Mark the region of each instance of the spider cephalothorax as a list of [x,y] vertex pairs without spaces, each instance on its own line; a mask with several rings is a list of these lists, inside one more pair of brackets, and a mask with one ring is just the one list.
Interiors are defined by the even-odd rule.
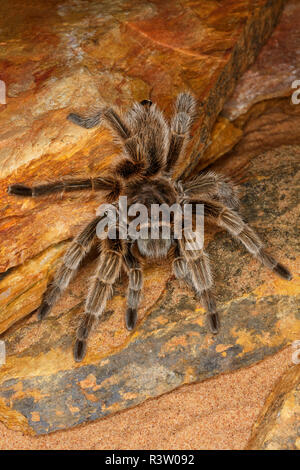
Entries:
[[[157,106],[148,100],[137,103],[122,117],[111,107],[107,107],[88,117],[71,114],[67,118],[74,123],[86,128],[91,128],[103,122],[108,126],[121,143],[123,149],[122,160],[111,170],[111,175],[54,182],[29,187],[22,184],[9,185],[8,192],[20,196],[41,196],[60,191],[76,191],[83,190],[104,191],[108,202],[116,202],[122,196],[127,196],[128,205],[139,203],[149,208],[154,204],[182,204],[188,202],[193,207],[201,203],[204,208],[204,216],[227,231],[243,243],[247,250],[260,260],[263,264],[285,279],[292,279],[291,273],[266,252],[258,235],[245,223],[237,212],[238,198],[235,186],[227,179],[210,171],[201,174],[189,182],[182,183],[172,180],[172,174],[178,160],[183,154],[195,113],[196,101],[189,93],[180,93],[177,98],[171,124],[167,123],[162,113]],[[77,332],[77,338],[74,349],[75,360],[81,361],[85,354],[88,335],[96,321],[105,309],[107,300],[112,297],[113,287],[123,267],[128,274],[129,281],[126,319],[126,325],[129,330],[133,329],[136,323],[143,281],[143,273],[142,264],[143,258],[172,257],[174,274],[179,279],[183,279],[194,291],[207,311],[211,332],[218,333],[219,321],[213,291],[213,283],[208,257],[202,249],[187,250],[184,238],[176,238],[171,234],[170,238],[146,239],[108,238],[98,241],[100,252],[98,264],[95,275],[92,279],[85,306],[85,313]],[[46,316],[74,276],[81,262],[97,238],[96,231],[98,223],[102,220],[100,215],[93,219],[73,241],[64,256],[63,261],[54,278],[47,288],[38,314],[40,319]]]

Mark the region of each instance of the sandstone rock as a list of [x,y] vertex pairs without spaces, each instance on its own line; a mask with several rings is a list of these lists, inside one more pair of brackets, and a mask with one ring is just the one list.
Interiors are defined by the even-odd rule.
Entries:
[[62,242],[51,247],[40,254],[36,257],[26,262],[16,269],[13,268],[2,277],[0,283],[0,334],[8,329],[14,323],[28,314],[34,311],[40,304],[41,297],[46,288],[49,277],[54,273],[66,248],[68,243]]
[[[243,136],[234,147],[231,151],[227,152],[224,158],[230,161],[233,156],[232,164],[230,166],[230,176],[235,176],[236,180],[239,180],[245,165],[248,165],[249,160],[264,151],[275,149],[280,146],[286,144],[300,144],[300,136],[299,132],[300,120],[300,105],[296,106],[292,104],[290,98],[278,99],[263,101],[256,104],[246,113],[238,118],[234,121],[234,128],[241,128],[243,131]],[[214,163],[216,170],[223,169],[223,161]],[[194,172],[197,173],[198,167]]]
[[205,151],[202,158],[199,163],[193,171],[193,174],[198,174],[201,170],[214,162],[221,156],[229,152],[240,140],[243,135],[243,131],[232,123],[227,119],[221,116],[217,118],[217,120],[212,131],[211,140],[208,147]]
[[[226,160],[234,157],[230,164],[225,168],[222,160],[214,165],[217,170],[226,172],[232,177],[239,181],[245,165],[248,165],[250,159],[263,150],[271,149],[288,142],[292,144],[300,143],[299,129],[300,125],[300,106],[293,106],[289,98],[263,101],[258,103],[247,113],[239,117],[234,124],[222,117],[218,118],[212,134],[212,142],[204,154],[208,162],[213,161],[225,152],[239,140],[233,151],[227,153]],[[66,249],[68,242],[58,242],[26,262],[25,268],[22,266],[6,271],[2,277],[6,281],[0,281],[0,333],[20,318],[24,317],[38,307],[43,292],[47,282],[56,266],[56,257]],[[59,202],[63,217],[72,215],[80,220],[85,220],[87,214],[81,213],[80,206],[74,206],[74,200],[82,202],[82,198],[74,197],[69,201],[62,201],[57,198],[47,199],[51,211]],[[53,218],[48,218],[50,224],[44,220],[41,232],[51,230],[51,236],[54,235],[53,228],[57,230],[57,238],[72,236],[69,232],[63,233],[64,227],[61,219],[57,225],[57,218],[54,213]],[[27,247],[34,253],[35,244],[41,243],[39,239],[33,239],[31,220],[34,224],[35,210],[31,210],[26,216],[27,230],[26,236],[31,240],[32,245]],[[18,234],[18,225],[9,227],[18,243],[23,242]],[[84,199],[84,205],[92,204],[96,208],[99,202]],[[3,241],[2,247],[3,253],[12,240]],[[22,261],[22,254],[16,245],[16,255]],[[196,175],[203,167],[203,163],[193,171]],[[36,201],[26,201],[32,208],[36,205]],[[73,229],[75,234],[78,229],[76,225]],[[19,219],[15,218],[13,224]],[[39,167],[38,172],[43,171]],[[38,224],[42,223],[38,218]],[[7,294],[9,288],[11,293]],[[21,201],[23,206],[25,201]],[[22,274],[26,271],[26,276]],[[20,200],[15,201],[19,204]]]
[[[208,332],[203,309],[190,290],[173,279],[168,264],[147,266],[144,293],[137,329],[131,333],[124,328],[126,278],[121,280],[101,322],[91,337],[87,356],[81,364],[73,362],[72,345],[88,282],[87,278],[93,270],[95,262],[86,264],[47,320],[39,324],[34,315],[21,323],[14,325],[0,338],[6,340],[7,362],[0,370],[0,417],[10,428],[42,434],[93,420],[132,406],[171,390],[183,384],[203,380],[223,372],[231,371],[252,364],[278,351],[300,337],[300,323],[296,310],[299,294],[299,283],[297,277],[297,248],[298,237],[296,220],[299,213],[296,190],[297,170],[300,153],[300,146],[287,146],[259,156],[243,167],[242,213],[267,242],[271,249],[293,272],[295,279],[291,282],[280,280],[260,265],[225,233],[211,230],[207,234],[207,250],[211,257],[222,326],[219,334],[214,337]],[[225,161],[223,171],[228,174],[235,165],[233,159]]]
[[[290,98],[278,100],[272,100],[255,105],[249,113],[251,117],[245,124],[243,128],[243,139],[237,145],[234,150],[235,154],[238,153],[248,158],[263,150],[274,148],[286,143],[292,144],[296,144],[300,143],[299,127],[300,123],[300,106],[296,106],[292,104]],[[238,126],[238,119],[234,124]],[[246,118],[241,116],[240,120]]]
[[296,89],[292,87],[293,81],[300,77],[300,63],[299,59],[300,39],[300,30],[298,23],[300,16],[300,5],[298,1],[290,0],[285,6],[279,23],[269,39],[260,52],[256,61],[240,78],[232,96],[226,101],[220,116],[218,117],[207,149],[193,171],[194,175],[206,166],[228,152],[244,137],[241,143],[234,148],[234,153],[239,152],[242,161],[248,160],[249,157],[269,148],[274,148],[286,143],[299,143],[299,119],[300,107],[295,104],[290,96]]
[[300,57],[299,53],[300,45],[300,4],[298,0],[290,0],[286,4],[281,17],[278,26],[260,52],[255,63],[242,77],[239,81],[231,98],[225,103],[222,114],[230,120],[234,120],[240,115],[246,112],[256,103],[263,100],[290,95],[296,90],[292,87],[294,80],[300,80]]
[[103,130],[84,130],[67,121],[66,116],[72,110],[81,111],[88,110],[91,105],[107,102],[126,108],[132,101],[150,97],[170,114],[173,97],[184,88],[192,89],[198,99],[201,110],[195,126],[188,154],[179,167],[179,172],[191,169],[207,144],[213,124],[226,99],[233,90],[236,80],[253,60],[276,23],[283,1],[259,0],[255,3],[244,0],[234,2],[227,0],[220,5],[209,1],[183,1],[123,2],[116,1],[101,3],[94,0],[87,4],[62,2],[54,0],[50,9],[41,1],[15,2],[13,8],[8,0],[1,2],[1,44],[6,47],[1,51],[0,76],[7,86],[7,104],[0,107],[1,148],[0,153],[1,182],[0,273],[34,257],[54,244],[73,236],[79,224],[88,218],[100,201],[83,201],[76,195],[68,195],[58,205],[57,200],[17,201],[6,194],[6,185],[18,181],[31,183],[44,179],[51,179],[82,172],[89,175],[101,173],[113,163],[119,149],[113,145],[109,134]]
[[259,418],[252,431],[252,435],[247,447],[250,450],[300,450],[300,367],[298,365],[293,367],[281,378],[272,392],[267,399]]
[[[6,49],[1,53],[0,76],[7,84],[7,105],[0,107],[1,130],[0,153],[1,170],[0,195],[2,204],[0,230],[0,332],[7,345],[7,362],[0,370],[0,419],[9,427],[29,433],[46,433],[105,416],[171,390],[178,386],[251,364],[280,349],[299,337],[299,322],[295,315],[297,284],[277,280],[262,268],[224,234],[208,231],[206,236],[216,276],[216,286],[222,319],[222,331],[215,339],[207,332],[203,310],[190,291],[173,280],[169,265],[146,266],[144,296],[137,330],[131,334],[123,327],[127,278],[122,279],[90,343],[88,354],[82,364],[74,364],[72,353],[74,334],[95,262],[92,254],[48,319],[40,325],[34,315],[19,321],[37,308],[48,280],[77,228],[92,216],[102,199],[74,194],[37,200],[16,199],[6,194],[6,186],[15,181],[33,182],[78,174],[93,175],[103,173],[117,157],[119,150],[105,129],[83,130],[65,120],[70,110],[82,111],[106,101],[125,108],[135,99],[139,100],[149,97],[160,104],[169,116],[171,103],[178,91],[188,88],[195,92],[202,109],[195,125],[187,159],[182,162],[178,171],[186,174],[192,171],[202,155],[201,168],[215,160],[237,142],[248,119],[233,124],[221,116],[210,137],[213,124],[237,78],[257,54],[259,48],[274,26],[283,2],[279,1],[235,2],[225,1],[221,5],[209,2],[174,2],[130,3],[110,2],[104,6],[93,0],[88,4],[53,1],[52,11],[41,2],[19,2],[16,16],[5,0],[0,7],[5,9],[5,22],[2,29]],[[294,254],[297,236],[291,225],[297,215],[294,176],[300,147],[290,147],[269,153],[249,164],[249,153],[240,166],[240,156],[217,164],[225,173],[234,175],[239,161],[238,174],[249,194],[244,196],[244,213],[259,231],[264,231],[274,250],[287,257],[289,267],[295,271],[296,264]]]

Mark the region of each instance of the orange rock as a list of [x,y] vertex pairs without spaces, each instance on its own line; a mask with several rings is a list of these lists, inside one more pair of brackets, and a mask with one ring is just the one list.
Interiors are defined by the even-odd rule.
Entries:
[[266,401],[258,419],[252,430],[252,435],[248,444],[247,448],[251,450],[300,450],[299,428],[300,418],[300,366],[296,365],[288,370],[278,382]]
[[[33,315],[21,324],[13,324],[35,309],[57,262],[81,224],[91,217],[102,200],[101,196],[68,194],[64,196],[29,200],[13,198],[6,193],[7,185],[14,182],[35,182],[79,173],[92,176],[108,170],[120,151],[105,129],[82,130],[65,119],[71,110],[80,112],[107,101],[123,108],[135,101],[149,97],[163,107],[169,118],[173,99],[178,92],[189,87],[198,98],[200,109],[186,157],[179,165],[178,174],[191,173],[201,155],[209,163],[235,143],[241,134],[241,130],[221,118],[216,126],[211,147],[206,150],[214,122],[238,77],[252,61],[276,22],[283,2],[259,0],[253,5],[247,0],[216,2],[206,1],[126,2],[111,2],[105,9],[94,0],[87,5],[62,5],[55,0],[50,11],[41,0],[39,9],[31,2],[19,2],[17,19],[6,0],[0,6],[6,8],[3,42],[7,45],[0,64],[0,78],[6,80],[8,93],[7,105],[0,107],[0,160],[1,176],[0,269],[2,276],[0,287],[0,332],[7,345],[7,362],[0,370],[0,418],[7,426],[27,432],[45,433],[68,427],[118,411],[187,383],[252,363],[284,347],[299,333],[299,325],[294,315],[297,290],[290,292],[287,299],[282,287],[274,292],[272,281],[253,261],[249,270],[249,258],[240,250],[234,250],[231,242],[212,233],[207,240],[215,266],[220,307],[224,320],[221,336],[213,338],[207,331],[202,308],[189,291],[170,279],[170,267],[165,263],[146,267],[144,293],[137,330],[129,334],[124,327],[126,280],[122,279],[90,343],[88,353],[82,364],[75,364],[72,355],[73,336],[86,294],[88,279],[96,263],[86,264],[47,320],[39,325]],[[267,229],[277,227],[278,231],[270,234],[270,240],[279,248],[287,237],[286,233],[277,234],[294,218],[293,168],[299,151],[296,147],[284,160],[288,191],[285,207],[280,197],[282,189],[278,181],[282,169],[274,155],[268,156],[273,165],[258,159],[243,175],[256,197],[268,179],[269,194],[247,213],[256,226]],[[292,237],[286,251],[292,270],[295,241]],[[269,218],[278,208],[284,206],[279,220]],[[232,274],[234,283],[228,289],[228,279]],[[225,171],[230,173],[235,166],[230,163]],[[24,18],[32,18],[29,29]],[[226,146],[219,145],[226,138]]]
[[[300,155],[300,146],[287,146],[263,154],[250,161],[244,171],[244,183],[242,187],[242,212],[251,225],[259,231],[270,248],[293,272],[295,278],[291,282],[279,280],[255,260],[228,235],[211,230],[207,242],[207,251],[210,256],[215,279],[215,287],[221,319],[221,331],[215,337],[208,332],[203,308],[190,290],[171,278],[171,267],[165,262],[146,266],[145,275],[144,297],[139,314],[139,322],[135,331],[129,333],[124,326],[127,282],[125,276],[116,287],[115,295],[108,304],[100,323],[91,336],[87,354],[82,363],[74,363],[72,352],[75,333],[88,285],[88,280],[95,266],[95,260],[86,264],[48,318],[39,324],[34,315],[11,327],[1,338],[6,341],[7,361],[0,369],[0,417],[10,428],[41,434],[77,425],[133,406],[151,397],[159,396],[183,384],[198,381],[252,364],[278,351],[300,337],[300,322],[296,314],[299,301],[299,279],[296,274],[299,261],[295,256],[298,236],[294,223],[297,217],[296,168]],[[223,172],[228,173],[235,164],[233,159],[223,161]]]
[[98,129],[84,130],[67,121],[66,117],[71,110],[80,112],[105,102],[126,108],[133,101],[150,97],[170,114],[173,100],[177,93],[187,88],[193,92],[199,101],[200,110],[186,158],[179,165],[179,172],[190,171],[205,149],[215,120],[225,100],[234,89],[235,81],[254,59],[260,47],[270,34],[276,22],[283,4],[282,0],[258,0],[254,6],[247,0],[216,2],[206,1],[174,0],[146,2],[106,3],[105,8],[95,0],[89,1],[89,9],[84,5],[62,5],[56,0],[50,10],[41,0],[37,3],[17,1],[13,9],[9,0],[4,0],[0,3],[4,13],[0,18],[2,51],[0,66],[0,77],[7,85],[7,105],[0,105],[0,175],[1,220],[0,231],[0,272],[4,272],[35,256],[52,245],[73,236],[79,224],[89,219],[99,204],[99,200],[82,201],[78,195],[67,195],[62,200],[49,198],[31,201],[17,200],[5,194],[9,183],[21,181],[31,184],[36,181],[58,178],[80,172],[89,175],[102,173],[111,163],[118,151],[107,132]]
[[6,330],[17,321],[37,309],[40,304],[40,300],[49,279],[60,262],[60,259],[64,252],[68,244],[63,242],[49,248],[36,257],[26,262],[22,265],[9,271],[2,279],[0,283],[0,334]]
[[238,127],[225,118],[221,116],[217,118],[217,120],[213,128],[211,136],[211,140],[207,148],[204,153],[202,158],[199,163],[193,171],[193,174],[197,174],[204,168],[209,165],[213,163],[219,158],[223,155],[229,152],[240,140],[243,135],[243,131]]
[[298,52],[300,47],[300,5],[298,0],[289,0],[286,4],[279,22],[278,26],[260,52],[255,63],[243,76],[238,82],[234,92],[230,99],[226,102],[222,112],[224,116],[232,121],[236,119],[239,115],[244,114],[256,103],[265,100],[286,96],[290,96],[295,90],[292,83],[300,78],[300,57]]

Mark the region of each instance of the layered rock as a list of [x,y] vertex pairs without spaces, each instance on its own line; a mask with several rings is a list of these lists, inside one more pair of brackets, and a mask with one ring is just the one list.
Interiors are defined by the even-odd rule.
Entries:
[[186,158],[181,163],[178,172],[193,168],[208,143],[212,126],[226,99],[233,90],[236,80],[253,60],[277,21],[283,2],[262,0],[251,2],[247,0],[216,2],[167,1],[139,2],[106,2],[90,1],[89,5],[53,0],[50,8],[43,2],[16,2],[13,9],[7,0],[1,3],[3,21],[1,43],[4,47],[1,54],[0,76],[7,84],[7,105],[1,105],[1,143],[0,156],[1,180],[0,272],[4,272],[37,255],[50,246],[74,235],[78,224],[88,219],[100,202],[78,202],[78,196],[70,195],[58,204],[57,200],[21,201],[6,195],[6,188],[11,182],[21,181],[29,183],[80,173],[87,175],[100,174],[111,166],[119,150],[112,143],[110,135],[103,130],[84,130],[67,121],[66,116],[71,111],[88,111],[93,104],[99,106],[106,102],[125,108],[135,100],[149,98],[158,103],[170,115],[173,100],[177,93],[188,87],[199,100],[200,110]]
[[[286,142],[298,143],[298,107],[290,108],[286,99],[259,103],[233,123],[221,116],[212,131],[213,124],[238,77],[256,55],[261,44],[271,31],[282,5],[281,1],[233,2],[178,2],[132,3],[130,10],[118,1],[105,4],[93,1],[86,4],[54,1],[50,10],[42,4],[38,13],[33,2],[20,3],[16,24],[6,33],[2,76],[8,84],[8,104],[0,109],[3,120],[0,156],[2,176],[0,183],[2,210],[0,228],[0,332],[7,345],[7,363],[0,370],[0,419],[13,429],[42,434],[69,427],[110,414],[171,390],[178,386],[251,364],[281,349],[299,336],[300,326],[295,314],[299,283],[278,280],[263,269],[228,236],[210,229],[205,233],[214,268],[222,326],[221,332],[215,339],[208,333],[203,310],[190,291],[172,278],[170,265],[146,266],[144,294],[137,330],[130,334],[124,327],[124,316],[127,278],[122,278],[90,343],[88,353],[82,364],[75,364],[72,355],[74,336],[88,286],[88,279],[95,267],[94,252],[46,322],[38,324],[35,315],[19,322],[38,307],[47,283],[69,243],[81,224],[91,217],[103,198],[76,194],[30,200],[13,198],[6,194],[7,185],[18,180],[29,183],[79,174],[90,175],[101,174],[109,169],[120,151],[105,129],[84,130],[65,120],[69,110],[83,111],[107,101],[125,108],[135,99],[151,98],[162,106],[170,117],[172,99],[184,88],[192,89],[199,101],[201,110],[194,128],[187,159],[181,162],[177,174],[197,172],[237,145],[216,168],[242,182],[244,215],[283,257],[294,273],[298,262],[295,257],[297,234],[293,223],[298,213],[296,205],[296,173],[300,150],[298,146],[280,148],[251,160],[255,154]],[[24,17],[31,18],[31,29],[24,25]],[[264,91],[260,98],[270,97]],[[275,47],[271,40],[269,50]]]
[[208,147],[193,171],[196,175],[203,168],[231,150],[243,135],[242,143],[233,149],[241,154],[241,159],[250,157],[262,151],[287,143],[299,143],[299,109],[297,105],[299,94],[300,61],[299,57],[300,41],[300,29],[299,25],[300,11],[300,3],[296,0],[291,0],[286,3],[278,24],[271,36],[261,50],[255,62],[242,76],[238,81],[233,94],[226,102],[214,127]]
[[[280,280],[264,268],[228,235],[218,231],[207,231],[207,250],[211,258],[221,319],[221,331],[215,338],[208,331],[203,308],[190,291],[172,278],[170,265],[146,266],[144,294],[137,329],[129,334],[124,325],[124,314],[126,302],[126,278],[117,285],[115,297],[109,302],[106,312],[91,338],[87,355],[81,364],[74,363],[72,352],[75,332],[88,286],[88,278],[95,266],[95,262],[87,263],[49,317],[43,323],[38,323],[34,314],[25,322],[12,326],[4,336],[8,353],[7,362],[0,370],[0,399],[7,426],[41,434],[65,428],[96,419],[137,404],[147,399],[169,391],[183,384],[206,379],[217,374],[244,367],[278,351],[300,336],[300,322],[297,317],[296,306],[299,301],[296,249],[298,237],[295,221],[300,212],[297,205],[296,174],[300,153],[300,146],[292,146],[265,153],[251,161],[242,170],[242,213],[282,261],[288,265],[295,277],[292,282]],[[224,163],[223,173],[230,173],[230,166],[235,164],[232,159]]]
[[263,409],[252,431],[252,435],[247,448],[253,450],[300,450],[300,366],[298,365],[289,369],[278,382],[274,389],[267,399]]
[[[232,123],[228,120],[224,119],[226,126],[223,132],[226,133],[226,129],[234,128],[234,135],[238,136],[238,131],[242,132],[242,138],[240,138],[232,150],[228,151],[223,157],[227,160],[232,160],[232,164],[230,167],[230,176],[239,180],[239,176],[243,171],[244,166],[254,157],[264,151],[275,149],[284,144],[300,144],[300,136],[299,132],[300,120],[300,105],[296,106],[292,104],[290,98],[280,98],[272,100],[262,101],[256,104],[246,113],[240,116]],[[215,162],[215,169],[222,171],[224,165],[222,160]],[[218,137],[218,141],[213,144],[216,148],[221,148],[221,143]],[[197,175],[198,166],[195,171]],[[199,165],[200,170],[202,165]]]
[[223,109],[222,114],[231,121],[237,119],[238,116],[247,112],[254,104],[263,100],[272,99],[292,95],[296,88],[300,89],[300,57],[299,53],[300,43],[300,4],[298,0],[290,0],[286,5],[277,28],[262,49],[255,63],[243,76],[238,82],[233,94],[226,103]]

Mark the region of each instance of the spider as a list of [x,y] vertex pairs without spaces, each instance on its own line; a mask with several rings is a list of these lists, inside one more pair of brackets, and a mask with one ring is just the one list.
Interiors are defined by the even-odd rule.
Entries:
[[[172,176],[179,159],[183,157],[190,130],[196,114],[196,99],[186,91],[177,96],[170,124],[168,124],[159,108],[149,100],[144,100],[133,105],[123,117],[112,107],[104,107],[91,115],[85,117],[72,113],[67,117],[71,122],[88,129],[103,123],[109,128],[122,145],[122,158],[115,165],[111,174],[88,178],[71,179],[34,185],[32,188],[22,184],[13,184],[8,187],[8,192],[14,195],[26,197],[44,196],[61,191],[106,191],[106,201],[116,202],[122,194],[128,197],[128,204],[141,203],[148,207],[152,204],[168,204],[189,202],[193,208],[195,204],[204,204],[204,217],[226,230],[241,242],[251,254],[284,279],[291,280],[292,276],[286,268],[265,251],[263,244],[257,234],[242,219],[237,210],[239,205],[237,187],[228,179],[211,171],[203,172],[189,181],[180,183]],[[96,322],[105,309],[107,301],[111,298],[114,285],[123,267],[128,275],[129,281],[125,319],[127,329],[131,330],[135,327],[143,282],[143,260],[148,259],[171,257],[174,277],[184,280],[193,291],[206,310],[210,329],[213,334],[217,334],[220,324],[213,289],[213,283],[209,259],[203,249],[187,250],[183,239],[176,239],[172,236],[168,239],[154,239],[149,236],[147,239],[136,239],[106,238],[98,242],[100,252],[95,274],[91,281],[85,305],[85,311],[77,332],[74,350],[75,361],[81,361],[86,353],[88,337]],[[96,239],[96,228],[102,216],[97,216],[76,236],[65,254],[61,265],[48,285],[38,312],[38,319],[44,319],[68,285]]]

